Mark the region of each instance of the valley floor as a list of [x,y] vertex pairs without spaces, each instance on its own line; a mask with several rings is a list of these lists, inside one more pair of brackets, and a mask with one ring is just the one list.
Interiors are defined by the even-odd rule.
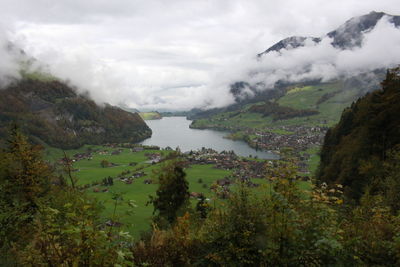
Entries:
[[[85,146],[80,149],[65,152],[73,161],[73,174],[77,179],[79,186],[83,188],[92,196],[98,199],[104,206],[104,221],[110,223],[116,223],[136,237],[141,233],[150,229],[153,209],[152,204],[148,205],[149,196],[154,196],[158,187],[157,172],[168,160],[169,155],[175,151],[169,150],[161,150],[150,147],[144,147],[130,148],[118,146]],[[266,168],[274,162],[250,158],[237,157],[236,155],[227,153],[219,153],[211,149],[206,149],[195,152],[184,154],[180,156],[187,162],[185,170],[193,205],[197,202],[197,197],[202,194],[214,205],[220,201],[221,194],[229,192],[232,188],[236,179],[240,179],[246,182],[248,186],[262,192],[269,191],[269,183],[265,173]],[[55,162],[62,163],[63,154],[57,149],[47,148],[46,159]],[[299,181],[301,188],[308,188],[310,184],[308,178],[304,178],[304,182]],[[117,216],[113,217],[115,204],[117,204]],[[223,190],[216,195],[216,187]],[[112,183],[108,181],[111,177]]]

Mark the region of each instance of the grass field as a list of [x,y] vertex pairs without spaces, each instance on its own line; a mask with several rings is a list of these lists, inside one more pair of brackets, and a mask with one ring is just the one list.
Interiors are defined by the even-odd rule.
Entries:
[[334,84],[323,84],[316,86],[308,86],[300,88],[295,88],[291,90],[284,96],[277,101],[282,106],[286,106],[291,107],[297,109],[317,109],[317,102],[323,95],[327,93],[331,93],[338,90],[338,85]]
[[286,93],[289,95],[295,93],[306,91],[313,90],[313,87],[311,86],[299,86],[301,87],[296,87],[292,89],[291,89]]
[[[118,202],[117,211],[118,216],[116,219],[124,224],[124,228],[133,234],[133,236],[138,237],[140,232],[148,230],[151,226],[151,218],[153,210],[152,205],[146,206],[150,195],[154,195],[158,187],[158,184],[144,184],[145,179],[157,178],[153,171],[160,168],[162,163],[153,165],[148,163],[145,153],[162,153],[166,155],[168,151],[147,150],[133,153],[128,149],[124,149],[119,155],[101,155],[95,152],[91,161],[86,159],[75,162],[73,166],[78,170],[72,173],[77,179],[78,185],[92,184],[100,182],[104,178],[110,176],[115,178],[121,172],[129,170],[133,172],[139,169],[147,175],[136,179],[135,178],[132,184],[126,184],[120,180],[114,179],[114,184],[108,187],[100,185],[95,185],[87,189],[88,194],[98,199],[104,207],[103,215],[105,220],[112,218],[115,202],[113,198],[116,194],[121,195],[123,200]],[[204,194],[209,198],[212,194],[209,187],[215,180],[223,178],[231,174],[230,171],[215,169],[213,165],[193,165],[185,170],[189,184],[189,192],[200,192]],[[63,157],[63,151],[53,148],[47,147],[45,155],[46,159],[53,161]],[[72,156],[77,153],[85,152],[88,148],[112,151],[116,149],[99,146],[85,146],[80,149],[66,151],[67,156]],[[116,164],[118,165],[114,167],[101,168],[100,163],[103,159]],[[137,207],[133,209],[127,204],[131,200],[135,201]],[[134,167],[128,165],[132,162],[138,163]],[[105,188],[109,188],[109,192],[101,192]],[[94,188],[100,189],[100,192],[94,192]]]
[[[150,195],[154,195],[158,187],[158,184],[144,184],[144,179],[157,178],[151,171],[160,167],[160,163],[156,165],[147,165],[143,170],[147,175],[137,179],[131,184],[126,184],[120,181],[115,181],[109,192],[101,192],[95,193],[90,190],[90,194],[103,202],[105,207],[105,211],[104,216],[110,218],[113,211],[114,202],[112,199],[114,193],[122,194],[125,201],[118,206],[118,214],[123,214],[131,209],[126,201],[134,200],[137,206],[133,211],[133,214],[125,214],[118,220],[126,225],[128,230],[136,237],[143,231],[148,230],[151,224],[151,218],[153,209],[152,205],[146,206]],[[210,198],[211,194],[209,187],[213,181],[224,177],[230,174],[230,172],[213,168],[213,165],[193,165],[185,170],[189,184],[189,192],[201,192]],[[85,182],[99,178],[110,175],[111,171],[106,173],[102,172],[102,168],[97,168],[96,170],[88,171],[77,174],[81,182]],[[120,173],[120,170],[116,170],[114,174]],[[93,175],[89,178],[90,172]],[[107,169],[117,169],[115,167]],[[198,182],[201,178],[201,183]],[[101,186],[99,188],[106,188]]]
[[310,174],[313,175],[316,173],[320,160],[319,151],[320,153],[320,148],[316,146],[308,149],[302,153],[306,153],[310,154],[310,158],[308,162],[308,166],[310,171]]
[[139,112],[139,115],[143,118],[141,119],[148,120],[154,120],[161,119],[162,117],[160,113],[156,112]]
[[[359,91],[358,89],[351,89],[341,90],[342,86],[340,83],[329,83],[313,86],[296,87],[289,90],[286,95],[277,100],[280,105],[290,107],[296,109],[315,109],[319,111],[319,114],[306,117],[300,117],[284,120],[273,121],[270,116],[266,117],[258,113],[253,113],[248,111],[250,105],[245,106],[240,112],[223,112],[206,119],[197,120],[194,124],[195,127],[212,128],[223,128],[227,129],[234,128],[247,128],[260,129],[271,128],[271,131],[276,131],[273,127],[296,125],[323,126],[331,126],[337,123],[344,108],[350,106],[353,101],[357,99]],[[334,95],[319,104],[318,101],[326,94],[332,94]],[[291,134],[289,132],[280,134]]]
[[[77,185],[94,184],[86,190],[89,195],[94,197],[104,206],[104,210],[102,214],[104,221],[112,219],[116,202],[113,198],[116,196],[122,197],[117,203],[115,220],[123,223],[123,229],[129,231],[135,238],[139,237],[140,233],[150,229],[153,209],[152,205],[146,205],[149,200],[149,196],[154,195],[158,187],[158,184],[145,184],[143,180],[157,178],[154,170],[161,168],[163,163],[155,164],[148,164],[145,153],[162,153],[165,155],[170,152],[166,151],[148,150],[137,152],[132,152],[128,149],[124,149],[119,155],[102,155],[98,153],[93,153],[93,158],[90,160],[85,159],[75,162],[73,166],[77,170],[72,173],[77,179]],[[209,188],[212,183],[218,179],[231,175],[231,171],[216,169],[212,164],[204,165],[199,165],[195,164],[185,169],[187,180],[189,184],[189,192],[195,192],[202,193],[209,198],[213,198],[214,194]],[[110,176],[115,178],[119,174],[124,171],[130,170],[132,173],[139,169],[147,175],[133,180],[132,184],[127,184],[117,179],[114,179],[114,185],[106,187],[98,183],[104,178]],[[111,152],[117,149],[100,146],[85,146],[80,149],[65,151],[68,156],[72,156],[77,153],[81,153],[90,149],[94,150],[99,149],[102,151],[106,150]],[[63,151],[53,148],[47,147],[45,155],[48,160],[53,161],[63,157]],[[262,185],[254,190],[260,194],[264,194],[270,191],[269,182],[265,179],[252,179],[253,182]],[[104,168],[99,164],[103,159],[116,164],[117,166]],[[299,182],[300,188],[307,189],[310,185],[306,182]],[[128,203],[133,201],[137,207],[133,208]],[[134,166],[128,166],[132,162],[138,163]],[[104,192],[102,191],[108,187],[108,191]],[[194,206],[197,200],[192,200]]]

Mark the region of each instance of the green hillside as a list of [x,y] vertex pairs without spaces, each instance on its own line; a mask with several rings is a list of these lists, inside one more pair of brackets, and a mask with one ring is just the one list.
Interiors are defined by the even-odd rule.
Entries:
[[52,79],[37,78],[37,74],[31,77],[18,81],[4,89],[0,90],[0,137],[5,138],[8,126],[12,123],[17,123],[26,134],[36,143],[45,143],[52,146],[62,148],[76,148],[86,144],[98,144],[116,142],[138,142],[150,136],[152,132],[140,116],[110,105],[99,106],[87,96],[79,94],[65,83]]
[[162,117],[162,116],[159,112],[155,111],[151,112],[139,112],[140,117],[144,120],[154,120],[161,119]]
[[328,126],[333,125],[338,122],[341,113],[344,108],[348,106],[360,96],[360,88],[344,89],[344,85],[340,82],[331,83],[303,86],[293,86],[287,87],[285,95],[274,101],[281,107],[288,107],[294,110],[316,110],[318,114],[306,116],[300,116],[288,119],[274,120],[273,115],[265,116],[261,113],[255,112],[253,107],[257,105],[272,105],[267,102],[260,102],[243,106],[239,111],[223,112],[204,119],[195,120],[192,124],[192,128],[212,128],[224,130],[231,130],[233,131],[245,128],[273,128],[278,126],[293,125],[303,125],[316,126],[314,125]]

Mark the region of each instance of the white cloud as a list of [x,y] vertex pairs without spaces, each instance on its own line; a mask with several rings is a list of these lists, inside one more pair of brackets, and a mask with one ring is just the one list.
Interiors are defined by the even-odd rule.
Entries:
[[8,41],[8,37],[7,32],[0,27],[0,84],[1,88],[6,86],[15,79],[17,79],[20,77],[19,73],[20,67],[18,62],[19,56],[16,50],[12,49]]
[[260,61],[248,60],[246,64],[242,64],[232,76],[240,80],[247,81],[252,84],[256,84],[261,82],[265,84],[265,88],[273,88],[276,82],[280,80],[284,81],[295,82],[320,79],[323,81],[329,81],[339,77],[349,77],[380,68],[384,68],[393,67],[400,64],[400,54],[396,51],[400,51],[400,29],[389,23],[387,17],[383,17],[372,31],[365,34],[362,47],[356,47],[350,50],[343,50],[336,48],[331,45],[332,40],[328,37],[323,38],[320,43],[309,43],[305,46],[294,49],[282,50],[279,52],[272,52],[263,55]]
[[[300,49],[296,52],[289,52],[281,58],[268,56],[261,64],[255,64],[255,55],[285,37],[293,35],[319,36],[337,27],[350,17],[367,13],[373,10],[400,14],[400,7],[395,0],[383,0],[378,2],[374,0],[344,0],[328,2],[324,0],[249,1],[233,0],[192,1],[186,0],[151,0],[147,1],[133,0],[68,0],[60,1],[38,0],[3,0],[0,4],[0,23],[13,33],[10,38],[30,54],[47,64],[53,73],[71,81],[83,90],[89,90],[94,100],[116,104],[123,102],[135,107],[145,109],[188,109],[192,107],[221,106],[232,102],[228,85],[232,82],[246,78],[249,70],[253,70],[252,82],[261,79],[270,84],[283,76],[288,80],[322,76],[327,79],[336,72],[353,71],[358,62],[364,66],[371,66],[377,61],[364,55],[377,51],[378,40],[394,33],[382,26],[382,36],[369,35],[370,48],[350,55],[338,54],[325,42],[318,46]],[[4,59],[0,71],[7,73],[8,61]],[[310,73],[302,73],[302,67],[310,63]],[[347,65],[343,70],[336,67]],[[13,66],[10,73],[16,72]],[[390,57],[384,59],[391,63]],[[397,59],[394,51],[392,58]]]

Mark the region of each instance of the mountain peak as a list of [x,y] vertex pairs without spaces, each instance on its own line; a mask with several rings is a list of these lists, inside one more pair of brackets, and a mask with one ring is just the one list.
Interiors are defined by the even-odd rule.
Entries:
[[392,22],[396,27],[400,26],[400,16],[395,16],[387,14],[383,12],[372,11],[365,15],[354,17],[347,21],[335,30],[328,33],[327,36],[333,38],[332,45],[335,47],[343,49],[349,49],[357,46],[361,46],[363,38],[363,34],[372,30],[382,18],[382,17],[387,16],[390,22]]
[[293,49],[295,48],[304,46],[308,41],[315,42],[320,42],[320,38],[311,37],[295,36],[291,36],[280,41],[269,48],[265,51],[256,56],[260,57],[264,54],[275,51],[276,52],[278,52],[282,49]]
[[331,44],[335,47],[341,49],[349,49],[362,45],[363,37],[365,33],[371,31],[384,16],[388,17],[388,20],[396,27],[400,27],[400,16],[391,15],[383,12],[370,11],[370,13],[360,16],[354,17],[348,20],[336,29],[328,33],[322,37],[312,37],[294,36],[286,38],[278,42],[257,56],[260,57],[270,52],[278,52],[283,49],[293,49],[304,46],[310,41],[316,43],[320,42],[322,38],[327,36],[333,39]]

